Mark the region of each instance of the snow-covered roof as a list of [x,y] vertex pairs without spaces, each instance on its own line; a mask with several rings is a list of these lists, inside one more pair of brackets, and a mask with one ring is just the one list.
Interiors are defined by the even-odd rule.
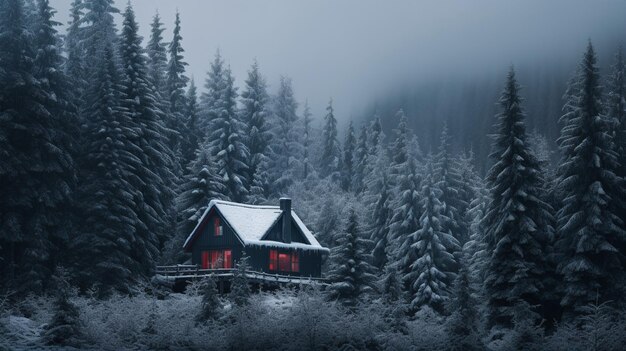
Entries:
[[309,244],[295,242],[287,243],[269,240],[262,240],[266,233],[278,222],[281,217],[282,211],[279,206],[251,205],[232,202],[221,200],[211,200],[207,209],[199,220],[197,225],[186,240],[184,245],[185,249],[192,241],[201,224],[210,211],[214,208],[216,208],[244,245],[255,246],[270,246],[284,248],[294,248],[306,250],[309,249],[327,251],[329,249],[322,247],[310,231],[304,224],[297,214],[292,210],[291,215],[295,223],[304,235]]

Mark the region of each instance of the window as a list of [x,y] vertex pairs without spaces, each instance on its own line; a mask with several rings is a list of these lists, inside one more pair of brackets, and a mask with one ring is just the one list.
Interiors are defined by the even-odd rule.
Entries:
[[299,261],[298,254],[297,252],[293,252],[291,256],[291,271],[294,272],[299,272]]
[[223,268],[228,269],[232,268],[232,250],[212,250],[208,251],[202,251],[202,269],[218,269]]
[[294,272],[299,272],[299,260],[297,252],[290,253],[286,253],[282,252],[280,253],[276,250],[270,250],[269,271]]
[[224,264],[223,268],[227,268],[228,269],[232,268],[232,254],[231,250],[224,250],[224,256],[223,254],[224,260]]
[[207,251],[203,251],[202,254],[201,261],[202,265],[202,269],[208,269],[209,267],[209,252]]
[[270,271],[274,271],[277,270],[278,264],[278,254],[277,250],[270,250],[270,256],[269,269]]
[[219,236],[223,235],[223,228],[221,224],[220,223],[220,218],[218,217],[217,216],[214,220],[214,234],[215,236]]

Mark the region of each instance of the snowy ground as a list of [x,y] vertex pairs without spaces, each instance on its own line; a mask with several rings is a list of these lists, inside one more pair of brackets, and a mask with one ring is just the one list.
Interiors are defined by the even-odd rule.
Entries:
[[[75,296],[72,300],[80,310],[81,327],[80,344],[76,347],[49,347],[44,345],[40,337],[52,315],[53,299],[44,297],[32,297],[0,313],[0,350],[73,350],[77,349],[96,350],[260,350],[333,350],[337,349],[360,350],[452,350],[455,343],[446,330],[446,319],[427,309],[423,309],[413,318],[408,319],[376,301],[361,305],[351,312],[335,303],[327,301],[319,291],[297,293],[289,291],[270,294],[256,294],[251,297],[249,306],[239,309],[223,297],[218,319],[205,323],[196,323],[195,317],[201,307],[201,299],[192,288],[188,294],[170,294],[160,300],[147,295],[132,297],[117,296],[104,300]],[[625,341],[626,325],[624,318],[616,319],[600,313],[591,313],[581,329],[562,324],[553,333],[547,334],[539,328],[526,326],[485,336],[486,350],[508,350],[522,340],[542,350],[583,351],[591,350],[600,340],[604,350],[614,350]]]

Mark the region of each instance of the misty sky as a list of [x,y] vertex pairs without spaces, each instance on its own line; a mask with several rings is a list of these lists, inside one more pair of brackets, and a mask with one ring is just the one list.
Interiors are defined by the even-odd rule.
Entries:
[[[166,41],[170,39],[176,8],[181,14],[183,43],[189,74],[194,76],[198,85],[202,87],[211,60],[218,47],[236,75],[236,84],[241,87],[248,67],[257,58],[273,93],[280,74],[292,77],[296,95],[301,102],[307,97],[316,116],[322,116],[328,99],[334,97],[338,118],[355,117],[365,105],[401,83],[456,77],[472,78],[476,75],[505,71],[509,65],[542,62],[558,63],[562,60],[580,57],[589,37],[599,47],[613,45],[617,39],[626,38],[626,1],[535,0],[531,1],[416,1],[330,0],[303,1],[283,0],[262,1],[154,0],[134,0],[133,3],[144,39],[148,37],[150,20],[157,8],[167,28]],[[70,0],[51,0],[51,5],[58,10],[57,19],[67,23]],[[121,11],[126,5],[127,0],[115,0]]]

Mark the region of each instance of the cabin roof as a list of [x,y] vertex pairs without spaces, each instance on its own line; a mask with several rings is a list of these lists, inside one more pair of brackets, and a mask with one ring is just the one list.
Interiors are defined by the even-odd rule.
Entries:
[[213,208],[216,208],[241,241],[246,246],[271,246],[281,248],[294,248],[306,250],[315,250],[328,251],[327,248],[322,247],[310,231],[304,224],[297,214],[292,210],[291,215],[295,223],[300,229],[308,243],[299,243],[295,242],[287,243],[263,239],[267,232],[280,220],[282,212],[279,206],[255,205],[251,205],[232,202],[221,200],[212,200],[194,229],[187,238],[183,247],[187,249],[197,234],[198,230],[205,218]]

